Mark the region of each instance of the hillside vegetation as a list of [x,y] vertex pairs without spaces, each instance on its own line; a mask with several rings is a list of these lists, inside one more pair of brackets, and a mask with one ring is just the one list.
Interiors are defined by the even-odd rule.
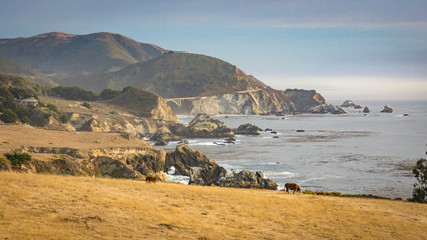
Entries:
[[265,86],[259,80],[247,75],[239,69],[232,65],[219,59],[198,54],[182,53],[168,53],[149,61],[133,64],[118,71],[105,74],[99,74],[75,76],[65,77],[58,80],[61,84],[71,86],[78,86],[96,91],[100,91],[106,88],[120,89],[127,86],[132,86],[149,90],[154,92],[165,98],[174,97],[185,97],[204,96],[228,93],[245,90],[249,88],[259,88]]
[[19,239],[424,239],[427,234],[427,205],[399,201],[329,197],[298,194],[286,194],[282,191],[259,190],[193,186],[170,183],[149,183],[127,180],[28,174],[7,172],[0,172],[0,239]]
[[15,63],[38,71],[44,73],[67,74],[72,74],[102,72],[106,72],[119,69],[132,63],[150,60],[161,55],[166,50],[154,45],[141,43],[119,34],[111,33],[96,33],[85,35],[76,35],[65,33],[53,32],[26,38],[4,39],[0,39],[0,55]]

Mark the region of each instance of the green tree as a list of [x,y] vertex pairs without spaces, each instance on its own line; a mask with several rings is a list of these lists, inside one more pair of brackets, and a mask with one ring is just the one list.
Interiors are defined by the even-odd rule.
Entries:
[[413,173],[415,176],[418,182],[414,184],[413,194],[413,198],[409,200],[416,202],[425,203],[427,203],[427,160],[422,158],[418,160],[416,164],[413,168]]
[[11,153],[6,153],[5,156],[10,162],[13,166],[19,166],[20,170],[21,169],[21,165],[26,163],[30,161],[32,156],[26,153],[22,153],[14,151]]
[[2,121],[4,121],[6,123],[13,123],[17,121],[18,119],[18,117],[15,112],[14,112],[10,109],[6,109],[3,113],[1,117]]

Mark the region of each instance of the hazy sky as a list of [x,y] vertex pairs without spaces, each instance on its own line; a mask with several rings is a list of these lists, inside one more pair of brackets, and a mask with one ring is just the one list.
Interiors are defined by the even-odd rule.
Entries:
[[162,1],[110,1],[106,0],[92,1],[75,0],[71,1],[48,0],[44,1],[0,0],[0,38],[30,37],[37,34],[56,31],[77,34],[85,34],[97,32],[113,32],[122,34],[141,42],[152,43],[167,49],[181,50],[213,56],[229,62],[277,89],[298,88],[315,89],[328,100],[385,100],[420,99],[427,100],[427,0],[310,0],[268,1],[255,0],[251,1],[238,0]]

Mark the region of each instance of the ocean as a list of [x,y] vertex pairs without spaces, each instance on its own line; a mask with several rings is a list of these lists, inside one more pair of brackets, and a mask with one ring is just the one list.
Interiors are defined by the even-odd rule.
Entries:
[[[268,128],[276,130],[277,134],[263,132],[258,136],[249,136],[237,135],[235,144],[218,145],[214,143],[222,143],[225,139],[189,139],[189,146],[205,153],[208,157],[227,169],[242,170],[262,171],[283,189],[285,182],[294,182],[299,184],[303,190],[338,192],[352,194],[370,194],[393,198],[411,198],[413,185],[416,181],[411,169],[419,158],[425,158],[427,149],[427,101],[411,102],[387,102],[394,109],[393,113],[380,113],[385,104],[378,102],[361,102],[370,108],[371,113],[365,115],[358,110],[351,108],[343,108],[349,113],[344,115],[322,115],[312,114],[276,116],[241,115],[237,116],[213,116],[231,127],[235,128],[242,124],[251,123],[263,129]],[[168,176],[173,181],[189,181],[183,176]],[[184,123],[189,123],[193,117],[181,116],[180,121]],[[177,143],[172,141],[165,149],[174,149]],[[295,130],[305,130],[299,133]],[[280,138],[273,138],[276,134]]]

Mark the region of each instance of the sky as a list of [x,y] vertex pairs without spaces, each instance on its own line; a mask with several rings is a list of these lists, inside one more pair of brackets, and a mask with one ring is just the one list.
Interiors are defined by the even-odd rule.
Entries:
[[182,1],[164,0],[160,1],[128,0],[119,1],[103,0],[86,1],[82,0],[65,1],[59,0],[0,0],[0,38],[28,37],[42,33],[53,32],[65,32],[75,34],[87,34],[97,32],[112,32],[121,34],[141,42],[154,44],[166,49],[192,52],[215,57],[235,65],[247,73],[256,77],[271,87],[284,90],[290,88],[313,89],[322,94],[328,101],[361,100],[427,100],[427,0],[286,0],[282,1],[240,0],[216,0]]

